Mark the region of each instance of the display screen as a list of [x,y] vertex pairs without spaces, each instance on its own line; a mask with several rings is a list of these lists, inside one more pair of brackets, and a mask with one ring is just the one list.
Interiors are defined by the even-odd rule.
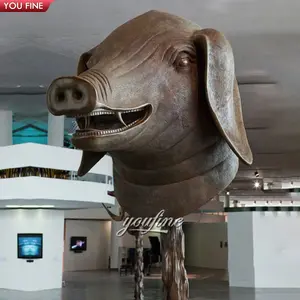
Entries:
[[87,238],[85,237],[71,237],[70,242],[70,250],[73,251],[86,251],[87,247]]
[[43,257],[43,235],[41,234],[18,234],[18,258],[23,259],[38,259]]

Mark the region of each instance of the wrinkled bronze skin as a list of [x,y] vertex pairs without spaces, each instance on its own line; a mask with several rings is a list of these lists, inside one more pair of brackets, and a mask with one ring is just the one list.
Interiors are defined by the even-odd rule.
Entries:
[[80,176],[86,173],[108,152],[113,159],[115,195],[121,207],[130,215],[134,217],[154,216],[164,208],[166,216],[181,217],[195,211],[227,187],[236,175],[240,159],[247,164],[252,164],[252,154],[248,142],[243,121],[240,96],[235,76],[234,62],[232,50],[228,42],[222,34],[212,29],[201,29],[198,25],[176,16],[156,11],[150,11],[133,19],[117,28],[100,44],[82,55],[79,62],[77,76],[72,77],[75,81],[79,79],[91,83],[91,87],[85,87],[85,91],[91,88],[89,99],[84,108],[72,106],[72,101],[62,105],[57,109],[54,95],[56,86],[55,80],[48,90],[48,108],[54,114],[71,116],[88,113],[104,105],[111,109],[129,109],[151,103],[152,111],[147,121],[123,132],[96,137],[73,137],[73,144],[84,152],[79,172]]

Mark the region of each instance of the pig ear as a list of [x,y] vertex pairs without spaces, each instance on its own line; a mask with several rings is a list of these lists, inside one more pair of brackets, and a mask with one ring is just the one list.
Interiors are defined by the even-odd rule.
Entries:
[[80,56],[77,68],[77,75],[78,75],[88,70],[89,68],[87,64],[88,64],[88,62],[93,55],[94,51],[95,51],[96,47],[92,49],[86,52],[85,52]]
[[[247,137],[242,114],[241,100],[237,83],[235,76],[235,72],[233,52],[229,43],[221,33],[212,29],[204,29],[195,32],[194,37],[194,43],[196,48],[198,68],[199,80],[204,79],[205,92],[210,110],[217,127],[231,148],[242,161],[247,164],[252,164],[253,158]],[[200,82],[199,87],[201,88]]]
[[81,56],[80,56],[77,68],[77,75],[78,75],[86,71],[87,69],[88,71],[87,63],[91,57],[93,55],[88,52],[83,53]]

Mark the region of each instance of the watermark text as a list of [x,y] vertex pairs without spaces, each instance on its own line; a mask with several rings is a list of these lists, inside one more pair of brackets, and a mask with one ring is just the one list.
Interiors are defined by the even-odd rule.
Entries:
[[53,0],[0,0],[0,12],[46,12],[49,8]]
[[123,223],[123,227],[119,230],[117,231],[116,235],[120,237],[124,235],[128,229],[131,231],[137,231],[141,232],[142,235],[146,234],[152,230],[156,227],[161,228],[168,227],[172,227],[174,226],[179,227],[183,225],[184,219],[182,218],[177,218],[177,219],[170,217],[164,217],[164,210],[162,210],[154,217],[147,217],[143,218],[139,217],[138,218],[130,217],[126,217]]

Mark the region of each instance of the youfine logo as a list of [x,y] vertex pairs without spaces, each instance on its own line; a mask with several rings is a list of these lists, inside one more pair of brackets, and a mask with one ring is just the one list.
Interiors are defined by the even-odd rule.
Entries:
[[129,229],[131,232],[135,231],[139,232],[143,235],[151,231],[164,232],[166,231],[162,230],[156,230],[154,229],[155,227],[160,228],[162,228],[166,226],[170,227],[174,226],[178,227],[182,226],[184,220],[183,218],[179,218],[175,219],[171,217],[164,217],[164,210],[162,210],[154,217],[148,217],[142,218],[140,217],[136,218],[130,217],[126,217],[123,223],[123,227],[119,230],[117,231],[116,235],[120,237],[123,236]]
[[9,0],[0,0],[0,12],[47,12],[51,4],[54,0],[19,0],[15,1]]

